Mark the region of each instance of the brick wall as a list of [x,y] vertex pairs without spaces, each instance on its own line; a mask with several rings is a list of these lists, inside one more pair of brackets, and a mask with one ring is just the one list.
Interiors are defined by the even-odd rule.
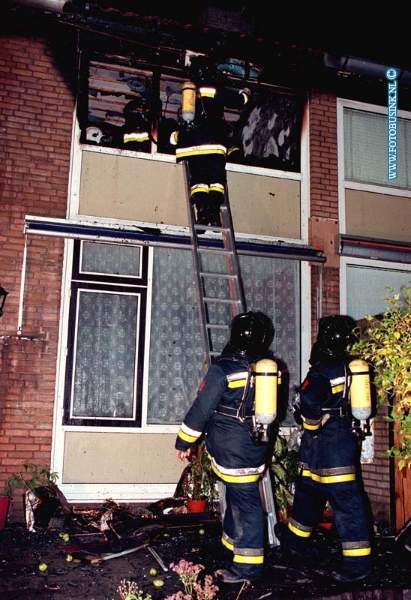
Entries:
[[333,233],[338,227],[338,179],[337,156],[337,127],[336,96],[312,92],[310,99],[309,117],[310,121],[310,206],[311,242],[324,248],[324,253],[328,259],[323,266],[313,265],[311,282],[312,288],[312,322],[313,328],[312,335],[314,340],[317,332],[318,317],[339,313],[339,265],[333,243]]
[[[63,246],[62,239],[30,236],[27,241],[27,268],[24,299],[23,324],[21,335],[17,335],[19,300],[25,238],[23,232],[24,216],[31,215],[65,218],[66,210],[73,110],[74,104],[73,95],[65,82],[64,65],[65,57],[64,34],[55,31],[56,36],[43,38],[35,22],[30,25],[37,33],[29,32],[24,23],[7,21],[0,33],[0,126],[2,141],[2,167],[0,174],[1,227],[0,232],[0,282],[9,293],[0,323],[0,457],[2,468],[0,472],[0,491],[10,474],[18,471],[23,463],[35,463],[41,467],[50,465],[56,370]],[[23,507],[19,490],[15,496],[13,515],[19,517]]]

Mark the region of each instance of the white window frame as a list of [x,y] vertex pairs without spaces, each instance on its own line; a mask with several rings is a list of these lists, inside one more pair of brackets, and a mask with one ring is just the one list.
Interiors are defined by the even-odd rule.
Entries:
[[[355,258],[357,257],[342,256],[340,259],[340,307],[343,314],[347,313],[348,302],[347,277],[347,268],[352,265],[363,267],[373,267],[371,268],[391,271],[401,271],[410,273],[410,281],[411,279],[411,264],[400,263],[367,259]],[[389,292],[383,294],[383,296],[389,297]]]
[[[62,425],[64,398],[66,351],[66,343],[68,332],[68,321],[73,253],[73,240],[65,239],[60,317],[60,328],[58,348],[56,393],[52,442],[52,469],[63,474],[64,464],[65,432],[70,431],[115,433],[124,433],[130,435],[144,435],[156,433],[165,433],[176,434],[179,426],[171,425],[146,425],[147,408],[150,330],[151,283],[152,279],[153,255],[149,248],[146,332],[145,345],[145,360],[143,380],[142,428],[134,428],[67,426]],[[74,108],[67,210],[66,219],[88,221],[92,224],[96,224],[96,218],[87,218],[79,215],[79,206],[82,159],[82,152],[84,148],[90,151],[115,155],[135,157],[164,162],[175,163],[175,157],[163,154],[150,155],[133,151],[84,145],[80,145],[80,131]],[[301,172],[297,173],[233,164],[227,164],[227,170],[299,181],[301,185],[301,239],[295,240],[280,238],[284,243],[291,242],[302,245],[308,243],[308,223],[310,214],[309,157],[309,107],[307,102],[304,108],[303,122],[301,136]],[[300,356],[301,374],[305,372],[311,350],[311,270],[309,261],[301,260],[300,265],[301,272],[300,281],[301,345]],[[96,495],[106,492],[101,485],[70,484],[66,488],[77,497],[81,497],[86,501],[93,501]],[[133,484],[115,484],[116,496],[126,500],[147,494],[152,498],[152,486],[146,484],[141,495]],[[101,218],[98,222],[103,226],[108,225],[120,228],[126,226],[147,226],[151,224]],[[164,230],[177,235],[183,233],[188,236],[187,229],[165,225]],[[155,495],[159,494],[163,497],[169,493],[168,487],[155,484]],[[252,238],[256,241],[256,236],[242,235],[242,239]],[[113,493],[113,486],[109,485],[106,493]],[[275,242],[280,239],[274,237],[270,241]],[[264,236],[261,241],[268,242]]]
[[[411,191],[391,187],[354,182],[345,180],[345,161],[344,138],[344,128],[343,113],[345,108],[357,109],[366,112],[377,113],[383,115],[387,115],[387,107],[338,98],[337,101],[337,138],[338,160],[338,186],[339,208],[339,215],[340,233],[346,233],[345,189],[349,189],[365,191],[388,195],[411,198]],[[411,112],[402,111],[398,111],[398,117],[406,119],[411,119]]]

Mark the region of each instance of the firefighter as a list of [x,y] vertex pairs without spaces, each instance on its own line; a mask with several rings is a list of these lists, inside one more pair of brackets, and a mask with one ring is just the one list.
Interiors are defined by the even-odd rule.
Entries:
[[284,550],[294,554],[302,553],[306,550],[311,534],[320,521],[327,501],[333,511],[336,530],[342,545],[342,570],[332,572],[333,580],[346,582],[361,580],[372,574],[371,537],[368,514],[368,505],[362,489],[359,467],[359,446],[351,426],[352,419],[348,411],[349,364],[350,358],[346,349],[352,340],[355,323],[350,317],[343,315],[331,315],[320,320],[317,339],[310,357],[311,366],[299,390],[300,409],[303,431],[299,453],[299,469],[291,515],[287,526],[279,522],[274,529]]
[[193,56],[191,60],[188,75],[196,90],[195,102],[189,117],[183,111],[181,117],[181,123],[178,130],[171,135],[171,141],[176,147],[176,157],[177,163],[187,159],[190,175],[189,183],[191,200],[196,209],[196,220],[198,224],[216,226],[220,226],[220,207],[224,200],[226,188],[226,165],[229,128],[224,118],[224,108],[241,110],[248,101],[250,93],[249,89],[233,90],[219,85],[217,81],[217,69],[211,60],[204,56]]
[[133,150],[144,152],[151,152],[151,144],[154,140],[151,133],[153,122],[153,117],[151,108],[146,100],[142,97],[131,100],[125,106],[123,111],[125,122],[121,130],[121,138],[120,143],[123,148]]
[[193,444],[203,435],[216,479],[221,481],[225,487],[226,508],[223,518],[222,544],[232,553],[231,569],[219,569],[215,574],[227,583],[234,583],[258,580],[262,577],[264,561],[264,515],[258,483],[266,468],[268,444],[257,443],[250,434],[252,424],[254,389],[249,386],[250,367],[255,360],[269,355],[268,349],[274,337],[274,328],[271,320],[262,312],[248,312],[235,316],[231,323],[229,341],[221,354],[210,367],[198,390],[197,395],[182,424],[175,443],[176,457],[182,462],[190,457]]

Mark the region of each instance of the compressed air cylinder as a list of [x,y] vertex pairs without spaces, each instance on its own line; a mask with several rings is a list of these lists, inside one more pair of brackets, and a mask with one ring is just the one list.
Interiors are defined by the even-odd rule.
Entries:
[[278,367],[277,364],[273,359],[261,359],[255,363],[254,373],[255,398],[254,402],[255,418],[257,422],[263,425],[269,425],[276,419],[277,410]]
[[350,390],[350,399],[352,416],[359,421],[363,421],[369,418],[372,413],[372,406],[370,380],[369,366],[367,362],[361,359],[356,359],[349,362],[349,367],[352,376]]
[[190,81],[185,81],[182,86],[181,114],[182,120],[188,123],[193,121],[195,116],[196,92],[196,87],[194,83]]

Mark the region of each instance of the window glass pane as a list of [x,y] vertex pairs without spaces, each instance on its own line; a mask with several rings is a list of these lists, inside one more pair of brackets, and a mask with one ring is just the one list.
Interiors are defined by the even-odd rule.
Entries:
[[399,293],[403,287],[411,287],[411,271],[405,271],[376,268],[353,265],[347,265],[347,313],[356,320],[364,318],[367,314],[376,315],[382,313],[389,305],[386,299],[392,296],[392,289]]
[[137,343],[140,301],[139,294],[92,292],[80,289],[78,299],[77,336],[76,334],[71,418],[131,420],[135,419],[136,410],[135,395],[137,371]]
[[[148,424],[180,424],[195,396],[197,388],[204,374],[204,370],[191,251],[175,249],[154,248],[151,330],[150,365],[148,388]],[[300,383],[299,362],[300,302],[299,261],[240,255],[240,261],[248,310],[263,310],[272,318],[276,331],[272,350],[277,358],[284,362],[284,382],[286,386]],[[207,278],[207,296],[227,297],[226,282],[218,279]],[[230,322],[229,306],[220,304],[215,306],[211,305],[210,322]],[[222,350],[228,339],[228,333],[219,333],[215,346]],[[221,270],[218,257],[208,255],[207,261],[215,261],[212,267]]]
[[398,148],[397,159],[397,178],[389,181],[387,164],[388,142],[387,115],[345,108],[344,113],[344,140],[345,180],[405,189],[411,189],[411,121],[406,119],[398,118],[397,137]]
[[137,277],[141,277],[141,252],[139,247],[133,246],[110,244],[87,242],[82,242],[81,272],[86,273],[95,273],[117,275]]

